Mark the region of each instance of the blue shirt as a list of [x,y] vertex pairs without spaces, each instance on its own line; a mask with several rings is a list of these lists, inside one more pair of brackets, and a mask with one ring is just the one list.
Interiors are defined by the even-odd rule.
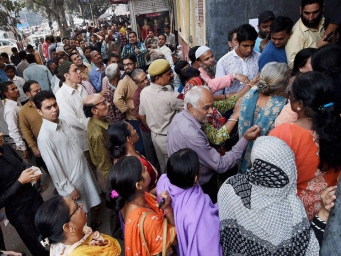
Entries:
[[285,46],[284,46],[280,48],[276,48],[272,41],[270,40],[271,41],[267,44],[259,58],[258,64],[259,66],[259,71],[263,70],[262,69],[267,63],[272,62],[287,63],[287,59],[285,50]]
[[34,80],[37,81],[42,90],[47,90],[51,91],[51,83],[52,75],[48,68],[47,67],[43,65],[39,65],[35,63],[31,63],[23,72],[23,77],[26,81],[30,80]]
[[255,42],[255,45],[253,50],[257,52],[261,53],[260,48],[260,44],[263,39],[259,37],[258,36]]
[[[95,88],[96,92],[101,92],[102,88],[102,75],[99,68],[97,66],[93,66],[89,74],[89,79],[94,88]],[[107,65],[103,64],[104,66],[104,71]]]
[[1,68],[0,69],[0,83],[2,83],[8,81],[8,78],[5,71]]

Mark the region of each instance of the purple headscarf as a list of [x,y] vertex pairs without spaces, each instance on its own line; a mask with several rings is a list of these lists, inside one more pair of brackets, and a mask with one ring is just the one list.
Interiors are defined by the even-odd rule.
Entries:
[[175,226],[177,231],[178,243],[178,251],[179,255],[186,255],[197,256],[201,255],[220,256],[222,255],[222,251],[220,243],[220,236],[219,227],[220,223],[218,215],[218,208],[216,204],[213,204],[208,195],[204,194],[199,184],[196,184],[192,187],[187,189],[183,189],[171,184],[166,174],[162,174],[157,184],[157,194],[158,194],[165,190],[169,192],[174,213]]

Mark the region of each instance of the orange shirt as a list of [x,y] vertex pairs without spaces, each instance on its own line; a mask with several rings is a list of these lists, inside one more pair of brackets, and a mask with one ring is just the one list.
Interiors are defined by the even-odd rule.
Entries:
[[[148,205],[151,209],[146,208],[142,207],[137,208],[131,211],[125,220],[125,233],[124,237],[125,255],[128,256],[133,256],[137,255],[142,256],[149,256],[145,248],[142,244],[139,228],[140,220],[144,212],[153,212],[147,216],[144,221],[143,228],[145,237],[150,254],[154,255],[162,252],[163,221],[164,219],[163,211],[158,209],[158,204],[156,200],[156,197],[146,192],[145,194],[145,198]],[[175,239],[176,235],[175,227],[168,223],[167,232],[167,240],[166,247],[169,248]]]
[[318,169],[319,161],[319,145],[317,141],[317,134],[313,131],[304,129],[293,123],[292,124],[287,123],[280,125],[270,132],[269,136],[275,136],[285,141],[295,154],[297,170],[297,194],[303,203],[310,222],[320,209],[321,207],[320,198],[323,191],[325,188],[337,185],[337,179],[339,172],[331,171],[327,171],[323,173]]

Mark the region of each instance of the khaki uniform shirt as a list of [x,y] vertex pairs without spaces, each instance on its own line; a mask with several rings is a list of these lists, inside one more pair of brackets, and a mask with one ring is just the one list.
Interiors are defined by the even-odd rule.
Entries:
[[115,91],[113,100],[115,105],[122,113],[126,113],[126,119],[129,120],[137,120],[135,114],[135,109],[134,105],[133,98],[134,93],[138,87],[132,79],[127,74],[123,79],[119,81],[117,88]]
[[178,111],[183,109],[184,103],[183,99],[178,99],[179,93],[169,89],[167,86],[163,86],[152,83],[150,85],[142,90],[140,97],[140,103],[139,114],[145,116],[146,116],[146,121],[148,125],[152,132],[163,135],[167,135],[168,128],[173,118]]
[[106,148],[106,145],[108,141],[107,131],[110,125],[108,121],[104,121],[93,118],[90,118],[87,128],[87,138],[91,159],[93,163],[102,173],[105,179],[107,180],[109,175],[110,169],[112,167],[112,163],[110,159],[110,156]]
[[301,50],[307,48],[316,48],[319,41],[324,35],[324,18],[322,18],[319,24],[318,29],[313,28],[309,28],[304,25],[301,19],[299,19],[292,29],[293,33],[287,43],[285,47],[288,64],[291,69],[293,68],[293,64],[296,54]]

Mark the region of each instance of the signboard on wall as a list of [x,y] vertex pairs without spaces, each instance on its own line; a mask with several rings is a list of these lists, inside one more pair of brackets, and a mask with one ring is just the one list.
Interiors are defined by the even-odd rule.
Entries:
[[204,18],[203,2],[203,0],[198,0],[198,16],[199,16],[198,18],[200,22],[203,22]]

